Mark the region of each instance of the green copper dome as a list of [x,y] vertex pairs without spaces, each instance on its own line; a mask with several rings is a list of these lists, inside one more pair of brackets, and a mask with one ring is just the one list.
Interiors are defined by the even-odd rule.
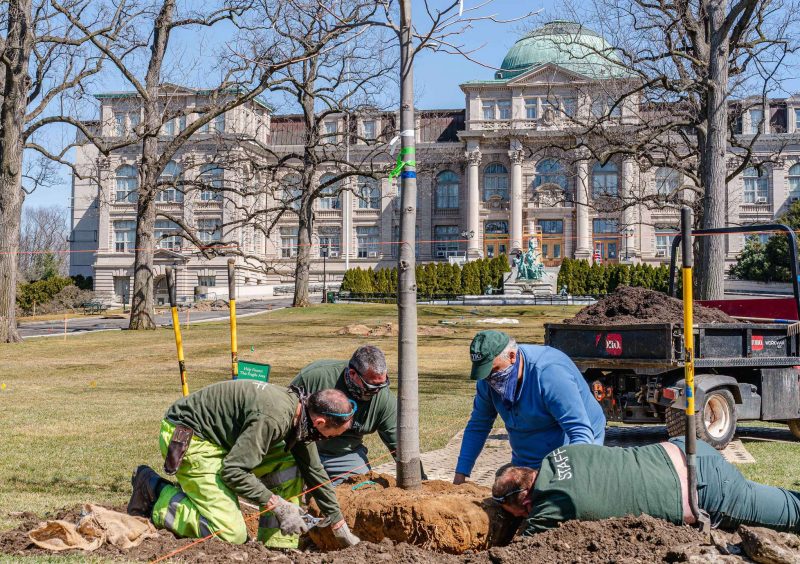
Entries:
[[618,60],[611,46],[597,33],[577,23],[559,20],[547,23],[516,42],[510,49],[502,62],[501,70],[495,74],[495,79],[509,79],[531,69],[545,64],[552,63],[571,71],[591,78],[616,77],[626,74],[623,67],[612,62]]

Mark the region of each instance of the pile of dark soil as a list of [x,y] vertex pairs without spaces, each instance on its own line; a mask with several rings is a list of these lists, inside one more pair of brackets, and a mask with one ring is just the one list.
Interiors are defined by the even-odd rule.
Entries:
[[[574,318],[567,320],[568,323],[588,325],[660,323],[683,323],[683,301],[660,292],[638,287],[620,286],[615,291],[596,303],[581,309]],[[695,323],[735,323],[741,322],[719,310],[705,307],[695,303],[693,315]]]

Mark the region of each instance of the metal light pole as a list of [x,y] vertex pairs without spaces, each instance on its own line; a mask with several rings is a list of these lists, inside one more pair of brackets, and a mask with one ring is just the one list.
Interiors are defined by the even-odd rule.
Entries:
[[321,245],[320,250],[323,257],[323,292],[322,303],[327,303],[327,295],[326,286],[327,278],[326,265],[328,254],[329,249],[327,245],[323,248]]
[[411,0],[400,0],[400,63],[401,67],[400,126],[401,151],[397,161],[404,164],[400,173],[401,192],[400,247],[398,263],[398,318],[399,326],[398,395],[397,480],[400,487],[406,489],[419,488],[421,483],[420,449],[419,442],[419,420],[416,287],[415,273],[416,177],[415,144],[415,119],[413,103],[413,67],[411,9]]

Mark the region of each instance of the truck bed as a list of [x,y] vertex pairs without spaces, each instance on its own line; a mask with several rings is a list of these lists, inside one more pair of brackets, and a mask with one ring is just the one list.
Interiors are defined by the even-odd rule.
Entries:
[[[557,348],[569,356],[581,368],[648,368],[668,370],[682,366],[684,357],[682,324],[665,323],[608,325],[551,324],[545,324],[545,344]],[[695,366],[699,368],[743,366],[776,367],[800,365],[798,354],[798,336],[787,336],[787,324],[712,323],[694,325]]]

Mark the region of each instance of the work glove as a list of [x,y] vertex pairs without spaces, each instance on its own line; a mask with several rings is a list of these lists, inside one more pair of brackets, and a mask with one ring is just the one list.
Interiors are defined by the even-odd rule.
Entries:
[[354,546],[360,542],[360,538],[351,532],[346,522],[343,519],[332,526],[332,532],[342,547],[347,547]]
[[289,502],[277,495],[273,495],[268,502],[270,506],[274,506],[272,510],[278,521],[281,533],[285,535],[297,535],[305,533],[309,530],[309,526],[303,519],[303,511],[300,506]]

